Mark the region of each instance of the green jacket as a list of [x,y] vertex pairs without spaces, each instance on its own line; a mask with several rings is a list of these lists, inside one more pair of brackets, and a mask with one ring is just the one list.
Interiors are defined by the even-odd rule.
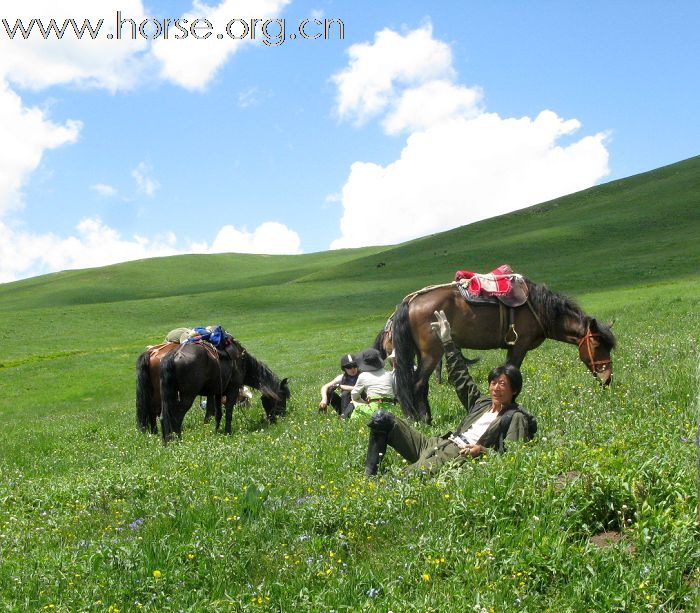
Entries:
[[[464,432],[486,412],[491,409],[492,403],[490,396],[481,393],[470,375],[466,361],[461,352],[452,341],[444,344],[446,362],[449,380],[454,387],[461,402],[467,411],[467,413],[455,430],[454,435]],[[498,449],[501,419],[499,415],[482,436],[478,442],[481,446],[496,449]],[[528,435],[524,420],[513,419],[505,437],[505,441],[527,441]],[[520,408],[516,402],[504,407],[503,411],[513,408]]]

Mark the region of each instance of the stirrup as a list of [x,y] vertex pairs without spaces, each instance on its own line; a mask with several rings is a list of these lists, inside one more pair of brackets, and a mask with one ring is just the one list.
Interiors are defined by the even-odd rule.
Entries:
[[[513,346],[517,342],[518,338],[518,334],[516,330],[515,329],[515,325],[511,324],[508,331],[507,332],[504,339],[506,345]],[[509,341],[508,337],[512,332],[514,339]]]

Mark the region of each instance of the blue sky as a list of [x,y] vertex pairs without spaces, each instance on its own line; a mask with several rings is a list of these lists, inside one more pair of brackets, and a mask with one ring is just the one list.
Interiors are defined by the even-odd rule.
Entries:
[[[105,19],[100,39],[77,41],[73,34],[45,42],[34,30],[27,40],[9,38],[0,21],[0,170],[0,283],[54,271],[161,255],[220,252],[305,253],[335,248],[394,243],[473,222],[614,179],[649,170],[700,154],[699,3],[695,1],[661,2],[352,2],[276,0],[223,0],[213,3],[68,0],[58,10],[50,0],[3,2],[0,15],[11,27],[17,20]],[[344,39],[332,28],[329,40],[286,39],[281,45],[264,45],[259,29],[255,41],[215,37],[231,19],[284,19],[287,38],[303,19],[342,19]],[[105,35],[114,31],[117,11],[135,20],[172,18],[209,19],[214,35],[206,40],[106,40]],[[280,28],[270,21],[273,37]]]

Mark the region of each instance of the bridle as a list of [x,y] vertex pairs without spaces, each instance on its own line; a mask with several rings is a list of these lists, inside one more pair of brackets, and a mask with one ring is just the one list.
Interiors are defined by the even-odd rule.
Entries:
[[591,372],[596,376],[611,368],[612,361],[610,357],[597,360],[594,357],[594,349],[592,339],[602,335],[598,332],[591,332],[590,325],[587,331],[578,341],[579,350],[585,343],[585,349],[588,355],[588,361],[583,360]]

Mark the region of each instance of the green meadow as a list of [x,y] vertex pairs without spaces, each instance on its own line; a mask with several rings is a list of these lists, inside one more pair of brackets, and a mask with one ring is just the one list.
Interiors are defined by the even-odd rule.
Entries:
[[[700,157],[503,216],[399,245],[291,256],[223,255],[178,256],[54,274],[0,285],[0,609],[10,611],[577,611],[694,611],[700,582],[698,514],[698,401],[700,316]],[[339,355],[369,346],[403,296],[426,285],[449,282],[458,268],[486,272],[502,264],[577,300],[587,313],[615,324],[614,385],[602,390],[577,357],[577,347],[549,340],[528,355],[523,365],[524,389],[519,401],[539,419],[535,440],[503,455],[493,454],[429,479],[403,473],[404,462],[391,449],[376,479],[363,477],[366,426],[317,412],[320,386],[338,373]],[[269,426],[256,394],[250,407],[235,409],[232,436],[216,434],[197,405],[187,415],[182,440],[164,447],[159,436],[138,433],[135,421],[135,362],[140,353],[176,326],[220,323],[292,386],[288,415]],[[441,435],[456,424],[464,411],[448,384],[431,384],[434,423],[423,431]],[[472,369],[478,383],[505,357],[502,351],[467,351],[482,360]]]

